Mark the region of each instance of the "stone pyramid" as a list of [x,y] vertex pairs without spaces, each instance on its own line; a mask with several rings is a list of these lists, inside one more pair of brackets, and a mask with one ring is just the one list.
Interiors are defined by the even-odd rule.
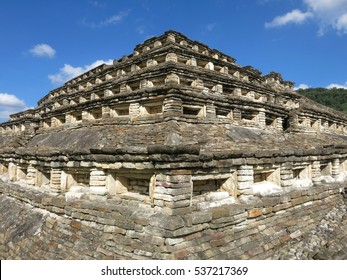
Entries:
[[[104,199],[115,196],[127,199],[134,199],[172,213],[189,210],[192,206],[203,208],[225,203],[232,203],[241,198],[259,194],[285,191],[299,185],[309,186],[319,184],[322,180],[335,181],[345,177],[346,164],[347,116],[308,100],[293,91],[293,83],[283,80],[280,74],[273,72],[265,76],[259,71],[250,66],[242,67],[231,57],[174,31],[167,31],[161,36],[152,38],[136,46],[132,54],[113,61],[112,65],[101,65],[67,82],[62,86],[50,92],[40,100],[36,108],[12,115],[10,120],[0,125],[0,172],[8,180],[65,193],[68,199],[85,197]],[[183,198],[172,201],[174,196],[170,191],[172,180],[170,176],[176,176],[174,182],[182,187]],[[219,202],[211,203],[205,196],[211,196]]]

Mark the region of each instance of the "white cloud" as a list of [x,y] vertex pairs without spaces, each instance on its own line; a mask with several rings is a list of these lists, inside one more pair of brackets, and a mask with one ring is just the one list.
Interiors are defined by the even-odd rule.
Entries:
[[324,11],[335,10],[341,8],[341,6],[345,5],[347,1],[345,0],[304,0],[304,3],[309,6],[314,10],[319,11]]
[[347,82],[343,85],[339,84],[335,84],[333,83],[327,86],[328,89],[337,88],[347,89]]
[[127,16],[129,12],[121,12],[116,15],[114,15],[102,22],[101,21],[101,26],[113,24],[117,23],[121,21]]
[[0,105],[3,106],[20,107],[26,106],[25,105],[24,101],[19,99],[19,98],[14,95],[6,93],[0,93]]
[[108,60],[106,61],[102,60],[98,60],[88,65],[75,67],[69,64],[65,64],[62,68],[60,68],[58,73],[49,75],[48,77],[54,85],[55,84],[61,84],[77,76],[81,75],[81,74],[98,66],[104,64],[112,64],[114,60]]
[[122,11],[117,14],[113,15],[110,17],[98,23],[90,22],[90,23],[83,20],[83,24],[89,27],[94,28],[98,28],[105,27],[111,25],[113,25],[119,23],[125,19],[128,15],[130,12],[130,10],[126,10],[128,11]]
[[299,86],[298,87],[294,87],[294,90],[303,89],[309,89],[307,88],[311,87],[306,84],[299,84]]
[[275,17],[271,22],[264,23],[266,28],[283,26],[290,23],[301,23],[305,22],[308,18],[312,18],[318,24],[319,28],[318,35],[324,35],[329,28],[341,33],[347,34],[347,0],[302,0],[302,3],[306,8],[304,12],[297,9],[284,15]]
[[145,27],[143,26],[138,26],[136,29],[136,31],[139,35],[143,35],[145,32]]
[[93,6],[102,8],[106,7],[106,4],[99,1],[89,1],[89,3]]
[[323,35],[329,27],[340,32],[346,33],[347,27],[347,21],[346,17],[347,11],[347,0],[304,0],[303,2],[305,3],[310,11],[314,13],[319,25],[319,34]]
[[270,22],[265,23],[265,27],[268,28],[278,27],[293,23],[299,24],[304,22],[308,19],[313,17],[313,14],[310,12],[303,12],[297,9],[294,10],[284,15],[278,16],[276,17]]
[[214,30],[217,24],[215,23],[210,23],[212,24],[208,24],[206,27],[208,31],[210,31]]
[[28,51],[35,56],[40,57],[47,57],[52,58],[54,57],[56,52],[50,45],[46,44],[38,44],[33,47],[33,48]]
[[339,17],[336,23],[336,29],[340,31],[342,31],[342,33],[347,33],[347,13]]
[[16,113],[22,111],[26,109],[26,105],[24,101],[20,99],[16,96],[12,94],[4,93],[0,93],[0,119],[4,120],[8,119],[10,114]]

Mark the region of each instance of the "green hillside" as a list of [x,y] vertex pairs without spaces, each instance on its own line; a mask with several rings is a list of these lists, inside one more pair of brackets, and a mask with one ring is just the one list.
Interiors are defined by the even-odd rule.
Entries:
[[334,109],[342,112],[346,114],[347,114],[347,89],[335,88],[330,89],[322,88],[310,88],[306,89],[301,89],[297,90],[297,93],[301,94],[306,97],[316,102],[330,107]]

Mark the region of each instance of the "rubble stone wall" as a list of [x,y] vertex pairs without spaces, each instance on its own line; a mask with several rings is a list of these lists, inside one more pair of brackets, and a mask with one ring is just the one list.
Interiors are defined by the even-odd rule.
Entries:
[[[31,188],[0,182],[0,259],[273,259],[283,257],[283,248],[292,242],[300,241],[311,231],[330,213],[342,209],[345,202],[341,192],[342,185],[336,183],[318,185],[308,189],[291,191],[285,194],[256,198],[242,204],[238,203],[200,210],[195,210],[189,213],[172,215],[157,212],[151,206],[134,201],[114,198],[103,201],[80,200],[68,201],[61,194],[44,192],[38,188]],[[321,248],[317,246],[305,253],[305,258],[313,258]]]

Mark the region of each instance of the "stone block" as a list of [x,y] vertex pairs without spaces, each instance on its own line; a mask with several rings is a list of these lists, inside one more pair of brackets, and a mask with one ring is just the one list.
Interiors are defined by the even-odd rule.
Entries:
[[95,186],[91,186],[89,189],[89,193],[91,194],[98,195],[102,195],[102,196],[107,194],[107,188],[105,187],[99,186],[101,187]]
[[253,183],[253,182],[248,181],[244,182],[240,182],[239,180],[238,184],[238,188],[239,190],[243,190],[250,189]]
[[282,172],[280,176],[281,180],[288,180],[293,179],[293,174],[292,173],[290,174],[282,174]]
[[101,187],[106,185],[106,180],[90,180],[89,186],[90,184],[90,186]]
[[137,211],[132,214],[130,218],[134,221],[134,223],[145,226],[149,224],[149,221],[152,214],[151,212]]
[[151,216],[150,222],[149,224],[154,227],[157,227],[162,228],[167,230],[171,230],[173,231],[179,228],[185,227],[184,226],[184,221],[181,217],[177,216],[170,216],[159,213],[158,213]]
[[65,192],[65,197],[66,201],[72,201],[79,200],[83,198],[84,198],[88,197],[86,195],[88,194],[81,192],[67,192],[66,194]]
[[293,186],[293,181],[291,179],[287,180],[283,180],[281,177],[281,187],[289,187]]
[[173,201],[173,196],[171,195],[158,193],[154,193],[153,198],[157,200],[169,201]]
[[183,238],[166,238],[165,240],[165,244],[169,246],[173,246],[174,245],[179,244],[185,241],[185,239]]
[[213,192],[206,195],[205,199],[208,201],[216,201],[224,199],[229,197],[229,193],[227,192]]
[[260,209],[252,209],[248,211],[248,218],[255,218],[263,215],[263,211]]
[[244,176],[239,174],[237,177],[239,183],[240,182],[253,182],[253,176],[249,176],[249,175]]
[[212,213],[209,211],[199,211],[195,212],[191,213],[193,214],[189,214],[190,217],[193,225],[198,224],[207,223],[211,221],[212,219]]
[[206,224],[199,224],[189,227],[184,227],[173,231],[173,237],[176,237],[189,235],[194,233],[203,231],[203,230],[208,228],[208,225]]
[[234,160],[233,158],[231,162],[233,166],[238,166],[246,164],[246,159],[242,158],[235,158]]
[[91,201],[106,202],[107,198],[106,196],[97,194],[89,194],[88,197]]
[[129,162],[123,162],[122,165],[123,168],[128,169],[135,169],[136,168],[135,163]]
[[234,225],[238,224],[242,222],[245,222],[248,216],[248,214],[247,212],[243,212],[232,216],[227,216],[221,217],[217,219],[213,219],[212,221],[211,228],[221,228],[228,225]]
[[276,212],[281,211],[279,210],[287,209],[293,206],[291,202],[289,202],[285,203],[279,204],[273,207],[273,211]]
[[177,208],[173,208],[163,207],[159,210],[160,212],[161,213],[167,215],[185,215],[192,212],[192,208],[190,205],[189,207]]
[[243,165],[239,167],[239,171],[244,170],[253,170],[253,166],[249,165]]
[[168,176],[168,181],[172,183],[190,183],[191,181],[191,176],[189,175],[170,175],[172,176]]
[[249,176],[253,177],[254,171],[253,173],[253,169],[244,169],[246,170],[241,169],[239,171],[238,169],[238,174],[239,176],[237,177],[242,176]]
[[245,212],[245,207],[242,205],[227,205],[229,206],[225,206],[217,208],[211,209],[212,217],[212,219],[216,219],[222,217],[230,216],[231,215],[233,216]]
[[302,204],[310,200],[311,199],[307,196],[299,196],[301,197],[293,198],[291,200],[291,204],[292,202],[293,206]]
[[164,207],[165,206],[165,202],[162,200],[160,200],[154,199],[153,203],[155,204],[153,205],[160,207]]
[[171,208],[178,208],[189,207],[191,203],[190,200],[181,200],[179,201],[166,202],[165,201],[164,206]]
[[126,234],[126,230],[118,227],[116,226],[105,225],[104,228],[104,232],[107,233],[117,234],[121,234],[125,235]]
[[236,201],[234,197],[229,197],[221,200],[209,202],[203,202],[197,203],[196,207],[197,207],[198,210],[204,210],[212,208],[219,207],[225,205],[233,204]]
[[257,246],[251,249],[246,252],[250,257],[253,257],[258,255],[264,252],[264,250],[261,246]]
[[160,184],[158,185],[157,185],[155,189],[155,193],[159,194],[163,194],[170,195],[173,197],[182,195],[187,194],[191,195],[191,186],[184,188],[185,187],[177,188],[164,187]]
[[262,213],[265,215],[272,213],[273,209],[273,207],[266,207],[262,209]]

